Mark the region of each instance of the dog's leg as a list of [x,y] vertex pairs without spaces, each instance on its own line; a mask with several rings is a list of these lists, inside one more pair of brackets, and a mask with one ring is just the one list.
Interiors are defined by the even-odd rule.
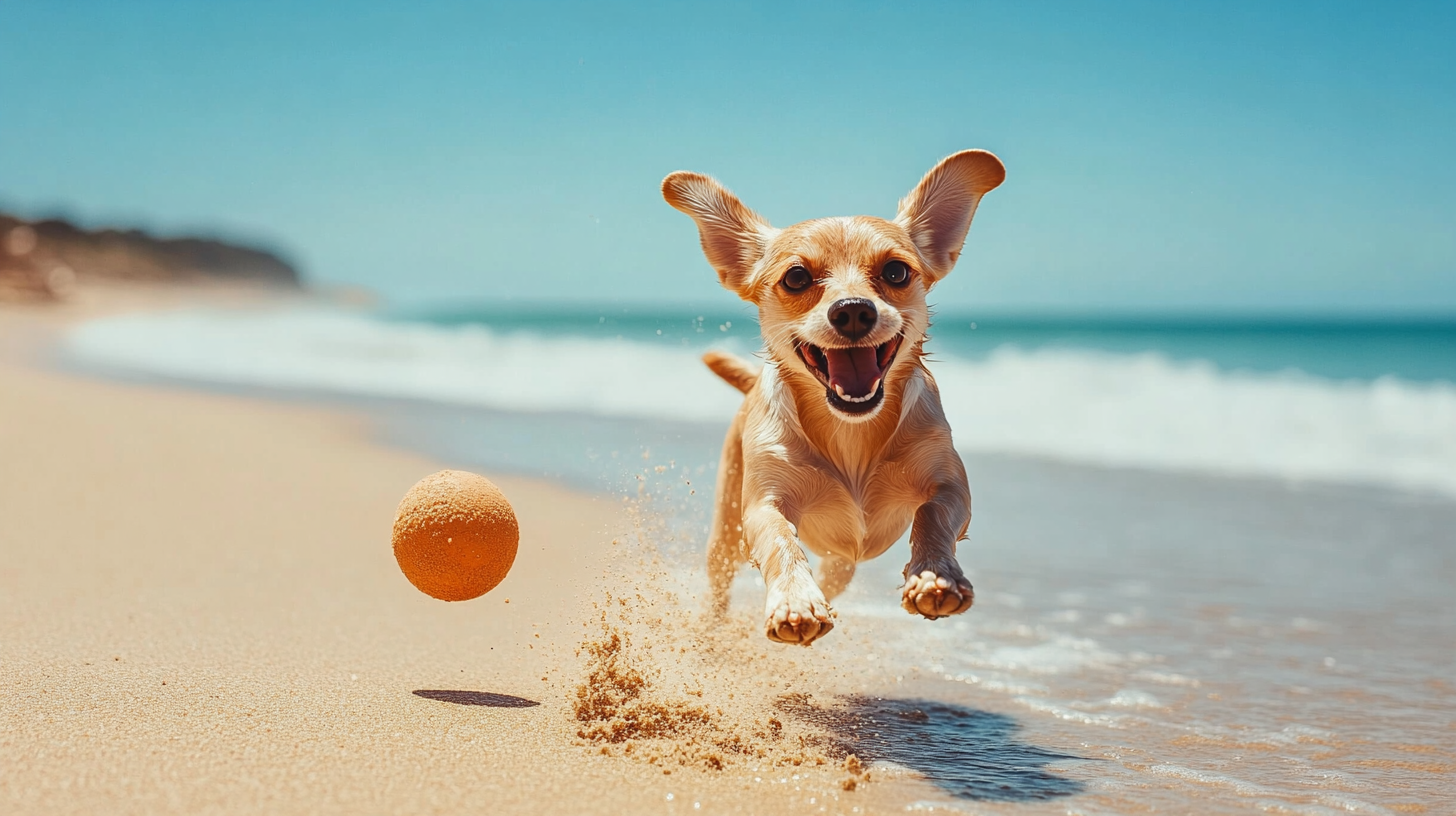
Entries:
[[965,537],[971,515],[970,495],[965,483],[941,485],[932,498],[917,509],[910,538],[911,558],[905,569],[905,583],[902,589],[902,606],[910,613],[934,619],[963,612],[971,608],[974,598],[973,589],[956,560],[956,543]]
[[842,593],[854,576],[857,565],[853,560],[835,555],[827,555],[821,559],[818,570],[818,584],[828,600],[832,600]]
[[772,502],[763,502],[750,507],[744,515],[744,531],[750,547],[753,561],[762,573],[767,587],[765,633],[773,641],[808,645],[833,629],[832,613],[823,593],[813,579],[808,561],[798,541],[794,527]]
[[729,606],[731,584],[738,570],[745,561],[743,549],[742,500],[743,472],[741,431],[743,420],[741,412],[731,426],[724,443],[717,480],[715,509],[707,554],[707,565],[712,611],[718,614],[726,613]]

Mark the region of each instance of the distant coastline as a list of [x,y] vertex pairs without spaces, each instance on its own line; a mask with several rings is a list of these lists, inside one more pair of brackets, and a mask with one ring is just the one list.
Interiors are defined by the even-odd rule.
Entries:
[[66,298],[77,284],[120,281],[156,283],[181,283],[209,280],[255,283],[293,288],[302,285],[299,270],[273,251],[204,237],[158,237],[137,229],[113,229],[87,230],[63,219],[28,220],[12,214],[0,213],[0,300],[54,300]]

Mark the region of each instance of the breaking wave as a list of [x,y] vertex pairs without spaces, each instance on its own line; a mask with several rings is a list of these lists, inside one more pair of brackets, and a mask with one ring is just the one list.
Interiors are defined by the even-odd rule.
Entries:
[[[1456,496],[1456,385],[1446,382],[1419,383],[1390,377],[1367,381],[1337,381],[1292,372],[1273,374],[1221,370],[1209,362],[1178,362],[1158,353],[1124,354],[1072,349],[1027,350],[1005,345],[980,360],[944,356],[932,363],[960,450],[1037,456],[1093,464],[1287,479],[1373,484]],[[571,413],[695,422],[724,422],[731,416],[740,398],[705,369],[697,358],[705,347],[555,334],[523,329],[502,332],[478,325],[451,326],[386,321],[359,314],[318,308],[274,311],[191,311],[111,317],[83,324],[68,335],[68,352],[85,365],[214,383],[417,399],[514,411]]]

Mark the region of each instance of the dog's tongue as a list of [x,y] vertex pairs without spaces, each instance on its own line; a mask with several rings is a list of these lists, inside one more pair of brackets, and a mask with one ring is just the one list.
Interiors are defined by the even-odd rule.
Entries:
[[875,348],[871,347],[857,347],[845,349],[822,349],[827,362],[830,387],[837,386],[847,395],[853,397],[865,397],[872,393],[881,375]]

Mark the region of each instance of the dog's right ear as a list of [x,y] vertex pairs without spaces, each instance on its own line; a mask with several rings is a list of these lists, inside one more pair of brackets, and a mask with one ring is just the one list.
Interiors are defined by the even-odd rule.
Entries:
[[670,205],[693,218],[699,230],[704,253],[724,286],[746,300],[752,300],[750,282],[752,272],[776,232],[767,222],[711,177],[679,170],[667,176],[662,183],[662,194]]

